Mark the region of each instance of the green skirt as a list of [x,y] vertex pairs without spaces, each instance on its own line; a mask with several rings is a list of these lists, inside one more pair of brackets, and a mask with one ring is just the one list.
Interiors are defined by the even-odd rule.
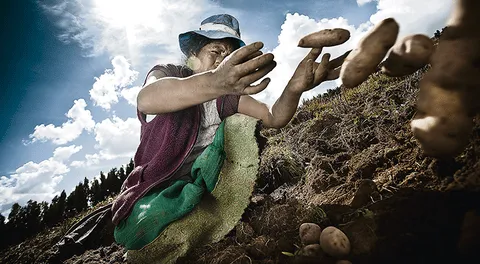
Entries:
[[[241,114],[237,114],[224,120],[223,147],[225,156],[217,178],[211,178],[202,172],[203,167],[197,167],[196,172],[198,176],[193,176],[194,168],[192,168],[192,177],[195,177],[194,183],[175,183],[163,191],[169,189],[176,184],[185,186],[205,186],[204,192],[200,195],[199,203],[191,208],[189,203],[185,203],[184,212],[191,210],[182,216],[172,214],[167,216],[174,221],[162,221],[169,224],[162,224],[153,220],[146,220],[145,228],[137,230],[140,235],[130,232],[130,239],[137,236],[142,237],[141,244],[146,244],[140,248],[128,250],[127,257],[128,263],[174,263],[179,257],[183,256],[193,248],[217,242],[232,230],[238,222],[249,203],[256,182],[259,165],[259,148],[257,143],[256,132],[258,120]],[[138,205],[139,211],[152,208],[153,203],[144,203],[143,206]],[[136,221],[139,222],[140,214],[136,214]],[[166,217],[160,212],[154,212],[162,217]],[[120,233],[116,229],[116,240]]]
[[139,249],[151,242],[172,222],[184,216],[193,210],[196,205],[199,204],[205,192],[212,192],[217,183],[219,174],[224,162],[225,157],[224,144],[224,128],[225,124],[223,121],[217,130],[213,141],[202,153],[195,161],[191,171],[192,181],[179,180],[175,181],[169,186],[161,186],[148,192],[145,196],[138,200],[133,207],[132,211],[128,217],[120,222],[115,228],[114,235],[116,242],[124,246],[128,249]]

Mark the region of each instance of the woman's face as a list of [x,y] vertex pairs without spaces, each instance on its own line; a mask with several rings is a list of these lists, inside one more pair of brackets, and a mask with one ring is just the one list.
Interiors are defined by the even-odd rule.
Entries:
[[189,59],[189,64],[190,68],[195,72],[193,73],[198,73],[216,69],[221,62],[229,55],[233,52],[233,47],[230,40],[215,40],[201,48],[197,55],[193,56]]

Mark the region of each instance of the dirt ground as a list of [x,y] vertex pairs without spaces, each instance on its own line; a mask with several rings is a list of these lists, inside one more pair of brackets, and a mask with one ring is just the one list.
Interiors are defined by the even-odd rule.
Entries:
[[[343,258],[355,263],[466,263],[477,259],[480,237],[480,117],[476,119],[470,142],[466,150],[454,159],[439,160],[425,156],[410,132],[409,123],[415,113],[415,101],[419,81],[426,69],[404,78],[389,78],[381,74],[373,75],[367,82],[352,90],[338,89],[304,103],[290,124],[281,130],[263,130],[262,134],[269,140],[263,151],[259,182],[251,203],[240,222],[225,239],[217,243],[197,248],[177,262],[182,263],[334,263],[338,260],[323,254],[314,258],[303,257],[298,254],[302,247],[298,233],[299,225],[304,222],[318,223],[322,228],[332,225],[342,230],[350,240],[352,247],[351,253]],[[64,263],[123,263],[124,249],[114,243],[108,246],[95,249],[69,259]],[[30,262],[23,261],[21,257],[10,257],[8,263],[41,263],[41,258],[33,256]],[[20,255],[30,254],[25,247]]]

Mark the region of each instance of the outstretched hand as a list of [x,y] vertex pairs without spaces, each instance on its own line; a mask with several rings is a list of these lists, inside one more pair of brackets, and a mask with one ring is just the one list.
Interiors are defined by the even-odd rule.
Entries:
[[264,90],[270,82],[270,78],[266,78],[256,85],[251,84],[259,80],[275,68],[276,64],[273,54],[270,53],[264,54],[259,50],[263,47],[263,42],[256,42],[245,46],[235,51],[223,60],[217,68],[212,71],[214,84],[217,88],[228,94],[238,94],[242,95],[255,94]]
[[302,93],[314,88],[324,81],[333,80],[337,79],[339,77],[340,67],[350,51],[349,51],[330,62],[330,54],[328,53],[324,54],[320,62],[314,62],[322,52],[322,48],[312,48],[310,52],[306,56],[299,64],[288,84],[292,92]]

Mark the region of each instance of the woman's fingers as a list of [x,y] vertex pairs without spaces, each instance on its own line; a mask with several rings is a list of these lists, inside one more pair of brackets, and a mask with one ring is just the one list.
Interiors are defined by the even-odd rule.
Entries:
[[270,78],[264,78],[259,84],[255,85],[251,85],[245,88],[243,92],[244,95],[249,95],[256,94],[262,91],[267,87],[271,80]]
[[312,48],[309,53],[308,53],[304,59],[305,62],[309,60],[310,58],[313,62],[314,61],[318,58],[322,51],[322,48]]
[[328,70],[328,72],[327,76],[325,80],[328,81],[334,80],[338,79],[340,75],[341,67],[338,67],[332,70]]
[[247,75],[243,77],[238,81],[246,85],[249,85],[259,80],[273,70],[276,66],[276,62],[274,61],[271,62],[262,68],[260,68],[254,72]]
[[254,58],[243,63],[235,66],[236,70],[236,71],[239,75],[240,78],[249,74],[256,71],[257,69],[262,68],[270,64],[274,61],[274,57],[272,53],[267,53]]
[[314,60],[310,59],[308,59],[305,63],[305,82],[309,84],[311,84],[314,80],[314,67],[315,63]]
[[264,47],[262,42],[255,42],[240,48],[232,53],[230,59],[229,57],[229,62],[233,65],[241,64],[247,58]]
[[349,54],[352,50],[349,50],[342,55],[330,61],[328,65],[328,69],[334,69],[341,66],[343,63],[345,59]]
[[264,54],[263,53],[262,51],[257,51],[253,53],[246,58],[242,63],[248,61]]
[[315,86],[322,82],[325,78],[327,75],[327,66],[329,62],[329,60],[331,56],[329,53],[327,53],[323,55],[321,61],[317,66],[315,70],[314,79],[314,84]]

